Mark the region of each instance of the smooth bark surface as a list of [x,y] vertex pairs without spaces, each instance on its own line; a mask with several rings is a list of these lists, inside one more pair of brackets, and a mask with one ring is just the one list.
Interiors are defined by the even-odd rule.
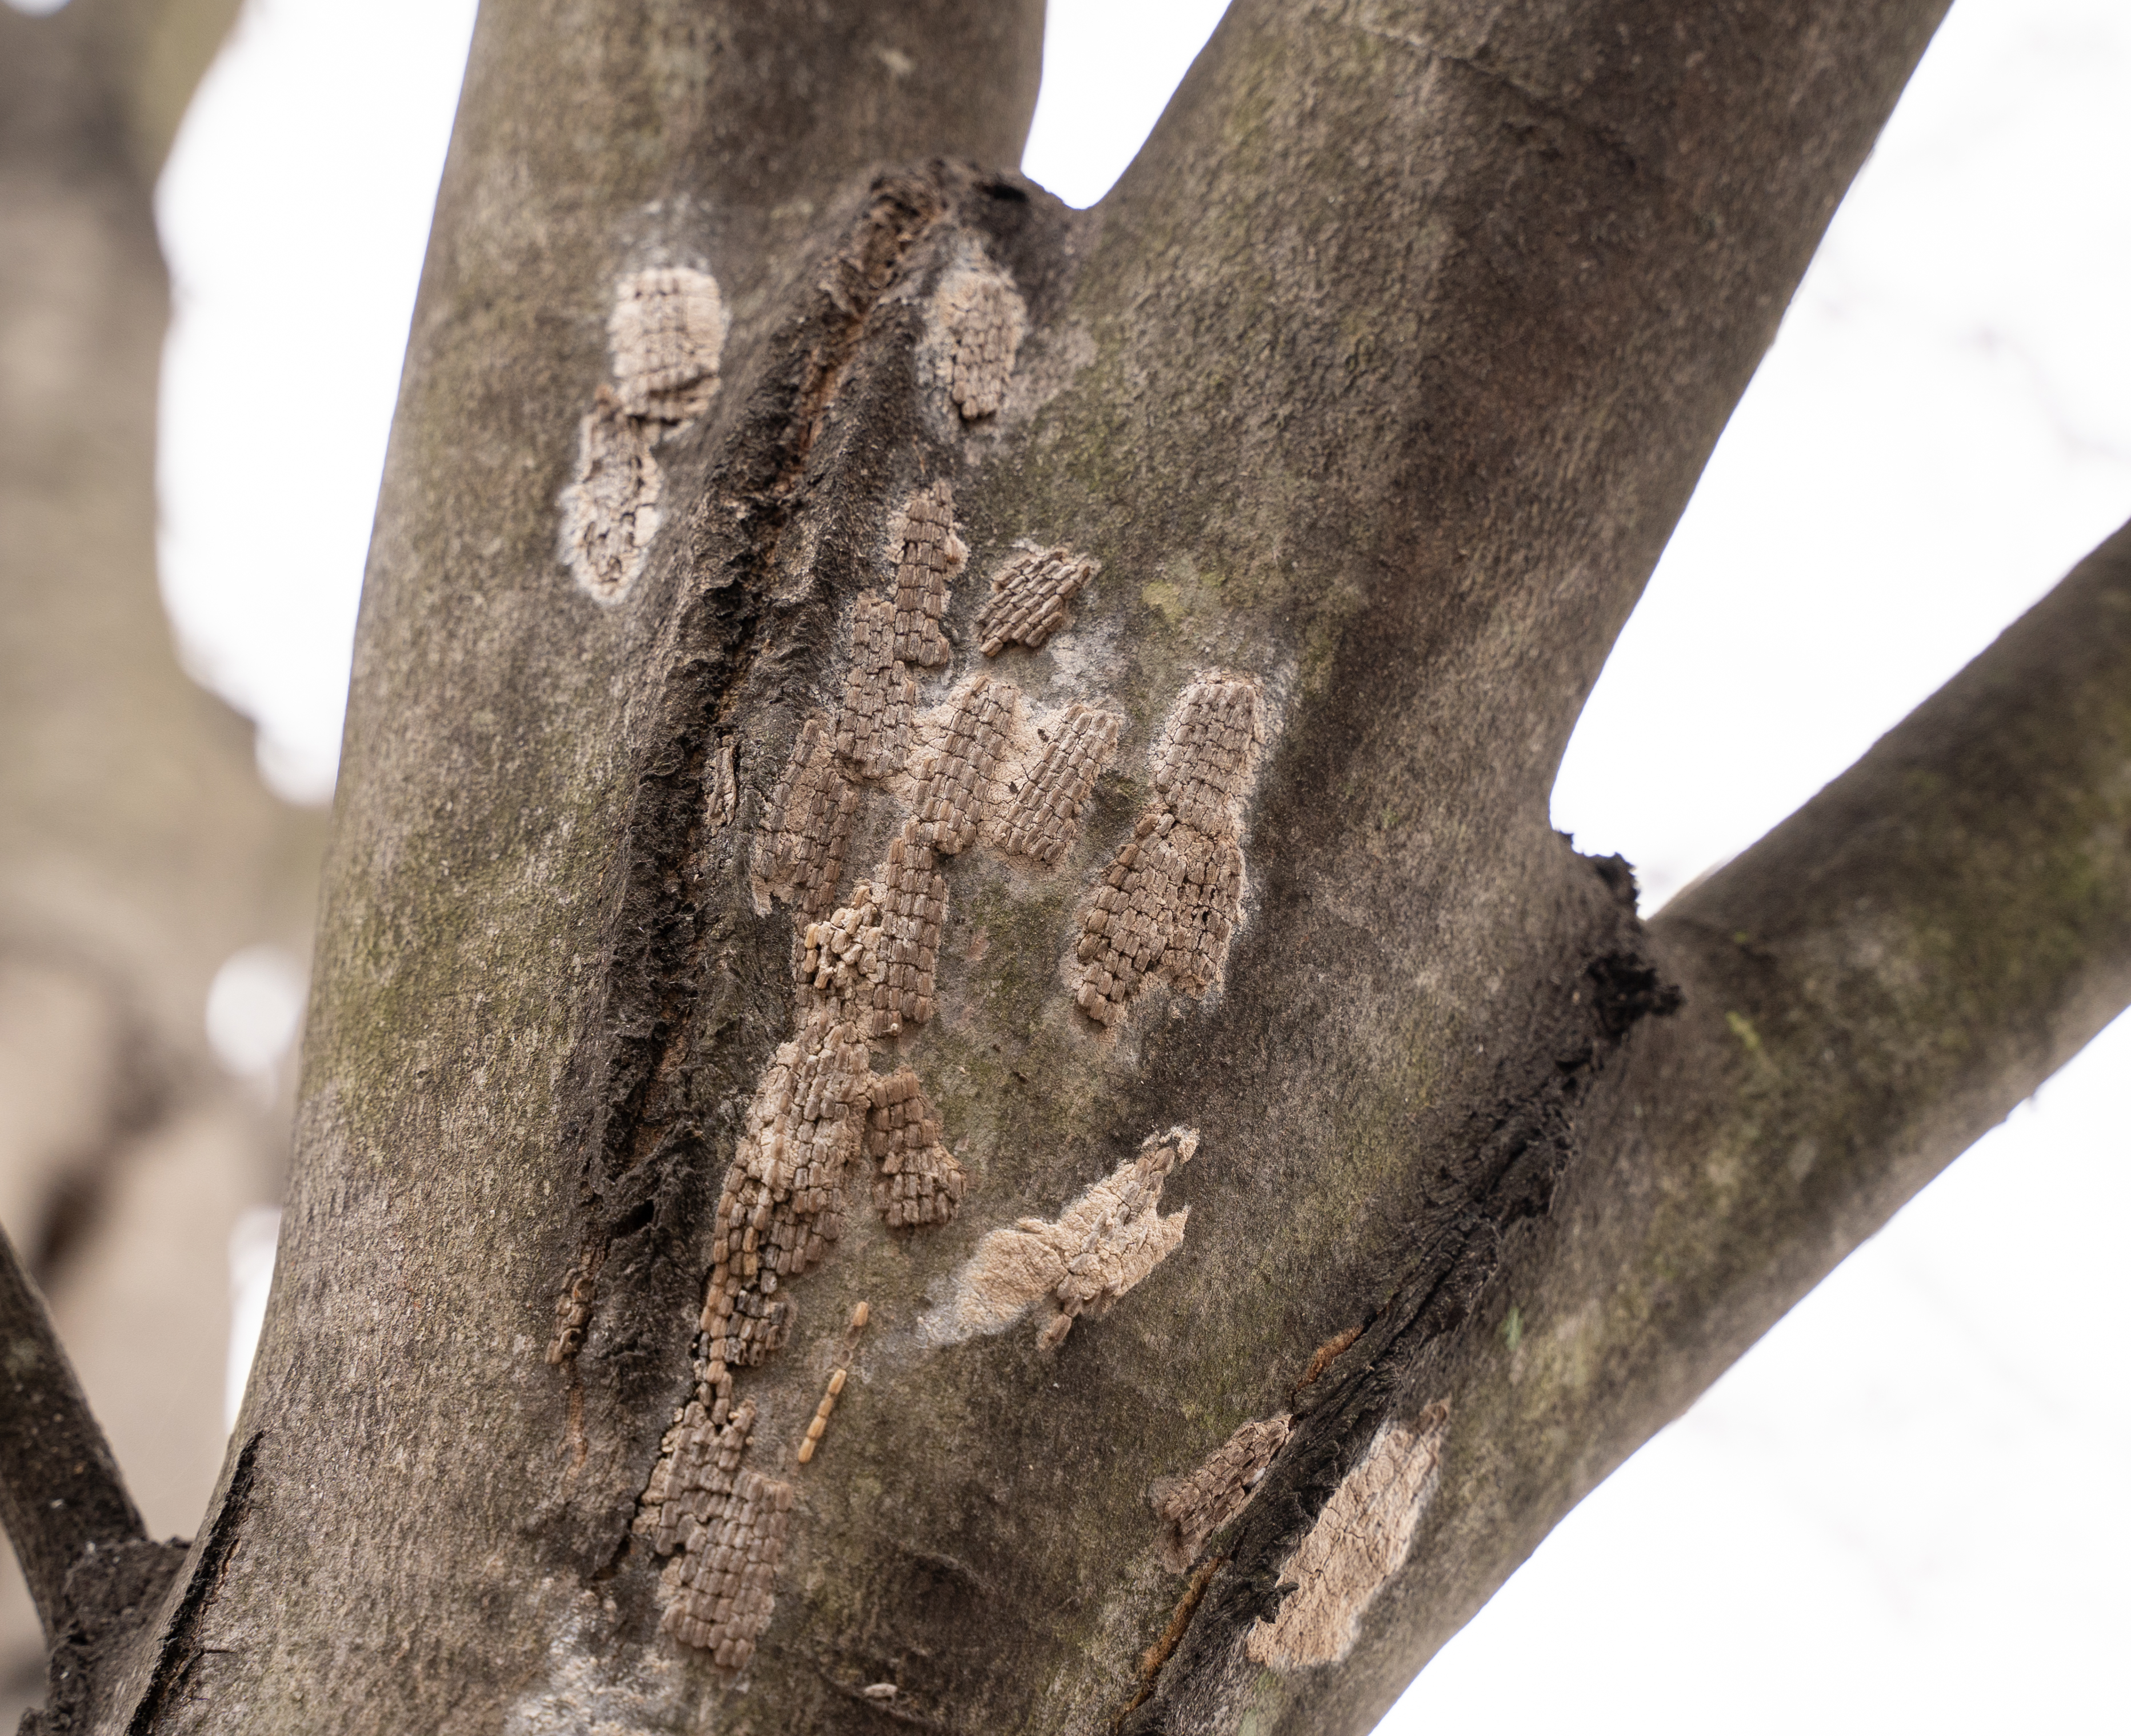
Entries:
[[[1360,1730],[1575,1501],[2127,996],[2124,557],[2114,544],[1837,786],[1645,933],[1626,864],[1580,858],[1546,824],[1546,795],[1573,719],[1826,223],[1937,22],[1937,5],[1268,5],[1234,10],[1113,198],[1076,215],[1008,174],[1033,94],[1037,17],[992,7],[491,9],[481,22],[424,284],[365,597],[281,1267],[227,1488],[151,1659],[113,1694],[147,1729]],[[808,1011],[795,911],[755,882],[796,747],[845,706],[855,620],[882,595],[904,504],[944,481],[970,557],[946,607],[947,667],[919,671],[921,707],[980,672],[1043,717],[1075,703],[1116,712],[1120,739],[1055,873],[978,843],[945,862],[935,1007],[872,1048],[874,1077],[913,1069],[969,1184],[952,1225],[890,1228],[853,1176],[841,1242],[789,1284],[789,1341],[735,1386],[757,1416],[745,1465],[793,1490],[773,1619],[737,1668],[660,1633],[660,1563],[637,1517],[668,1425],[696,1386],[697,1317],[772,1058]],[[1211,992],[1152,984],[1105,1027],[1073,997],[1089,892],[1174,799],[1156,768],[1179,698],[1214,677],[1257,692],[1264,743],[1241,800],[1242,921]],[[607,371],[606,318],[619,280],[647,265],[707,270],[732,317],[718,397],[660,447],[663,528],[640,578],[602,604],[564,567],[559,503]],[[1102,1317],[956,1333],[987,1248],[1045,1235],[1168,1129],[1162,1187],[1175,1250]],[[965,421],[941,371],[942,289],[978,261],[1011,277],[1029,318],[1003,409]],[[1185,1575],[1148,1499],[1252,1422],[1293,1416],[1253,1496]],[[1042,648],[978,649],[985,581],[1022,544],[1078,549],[1103,565]],[[851,843],[831,906],[891,851],[910,787],[855,774]],[[1328,1512],[1363,1542],[1303,1544]]]

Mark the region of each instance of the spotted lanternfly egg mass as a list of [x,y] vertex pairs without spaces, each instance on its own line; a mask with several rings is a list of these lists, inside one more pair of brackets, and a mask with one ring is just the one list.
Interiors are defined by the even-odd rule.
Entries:
[[744,1404],[729,1418],[713,1423],[698,1401],[683,1408],[665,1437],[661,1458],[640,1501],[634,1529],[649,1537],[654,1552],[675,1557],[660,1577],[665,1606],[660,1631],[683,1643],[708,1651],[720,1667],[735,1671],[745,1667],[773,1613],[776,1574],[783,1552],[794,1492],[791,1485],[745,1469],[740,1464],[757,1417],[753,1403]]
[[[1062,863],[1127,723],[1117,710],[1074,700],[1034,720],[1017,685],[972,672],[921,711],[923,684],[951,664],[950,586],[969,558],[945,476],[915,486],[883,525],[874,580],[848,601],[848,660],[814,688],[827,710],[803,719],[755,828],[748,866],[757,913],[793,911],[793,1029],[757,1078],[718,1195],[693,1352],[694,1395],[676,1415],[639,1502],[635,1529],[663,1557],[662,1632],[729,1671],[745,1667],[771,1620],[794,1485],[747,1467],[761,1413],[735,1388],[801,1332],[792,1291],[831,1257],[843,1236],[854,1170],[869,1163],[871,1206],[898,1237],[953,1222],[970,1185],[916,1069],[873,1071],[875,1045],[909,1045],[936,1018],[949,865],[980,844],[997,851],[1016,882]],[[1149,972],[1198,989],[1218,978],[1241,897],[1241,800],[1258,743],[1258,687],[1249,677],[1201,676],[1179,701],[1153,758],[1157,801],[1082,921],[1081,1006],[1092,987],[1105,1022]],[[601,388],[565,511],[571,568],[587,590],[611,601],[629,591],[658,528],[655,445],[711,404],[726,328],[716,285],[704,274],[662,267],[623,280],[609,323],[615,385]],[[961,1282],[977,1313],[1003,1321],[1036,1308],[1046,1349],[1135,1288],[1181,1242],[1189,1211],[1159,1212],[1164,1179],[1197,1150],[1196,1131],[1177,1126],[1082,1194],[1055,1223],[1027,1220],[985,1236]],[[1002,409],[1027,313],[1009,280],[988,265],[950,275],[939,296],[952,404],[965,422]],[[1099,570],[1094,559],[1055,547],[1013,556],[999,567],[975,625],[984,655],[1042,645],[1069,625],[1069,606]],[[869,1309],[855,1308],[813,1416],[771,1449],[809,1466],[826,1440]],[[1247,1490],[1263,1459],[1241,1447],[1197,1477],[1179,1533]],[[741,808],[733,737],[725,735],[702,773],[707,825],[731,825]],[[556,1342],[568,1355],[583,1342],[595,1268],[584,1266],[558,1302]],[[882,859],[847,887],[846,860],[860,826],[887,841]]]
[[728,326],[718,285],[708,274],[682,266],[641,270],[621,280],[609,321],[610,343],[617,394],[629,414],[671,423],[685,423],[701,414],[718,390],[720,361]]
[[562,537],[564,561],[586,592],[604,603],[620,600],[640,573],[661,521],[658,505],[663,481],[644,423],[626,412],[611,389],[600,386],[594,407],[580,424],[578,458],[573,478],[563,497]]
[[873,1189],[874,1205],[890,1229],[951,1222],[959,1209],[966,1182],[961,1168],[942,1142],[940,1121],[914,1071],[906,1069],[877,1082],[867,1120],[867,1154],[879,1166]]
[[936,1345],[1004,1330],[1033,1308],[1039,1318],[1039,1347],[1051,1350],[1065,1340],[1077,1318],[1104,1315],[1181,1244],[1189,1218],[1189,1207],[1164,1217],[1158,1210],[1166,1178],[1195,1156],[1200,1142],[1197,1130],[1179,1126],[1147,1137],[1139,1154],[1077,1198],[1055,1222],[1028,1218],[989,1233],[956,1276],[951,1296],[920,1323],[920,1336]]
[[978,614],[975,631],[985,657],[997,657],[1012,643],[1037,648],[1066,621],[1069,604],[1100,570],[1100,562],[1063,548],[1020,552],[1008,560],[990,580],[991,594]]
[[965,422],[994,415],[1002,408],[1026,323],[1026,307],[1010,281],[994,270],[965,270],[949,276],[940,292],[940,310],[950,352],[949,397]]
[[904,663],[930,668],[945,666],[951,653],[940,626],[946,609],[949,582],[966,562],[968,551],[955,529],[953,493],[951,485],[943,479],[915,492],[905,505],[896,533],[893,655]]
[[1292,1430],[1292,1418],[1285,1413],[1267,1420],[1244,1423],[1189,1476],[1157,1480],[1148,1490],[1152,1504],[1163,1523],[1162,1547],[1165,1565],[1177,1573],[1188,1571],[1209,1538],[1238,1515],[1252,1498],[1272,1458],[1286,1443]]
[[1027,857],[1046,869],[1056,868],[1075,841],[1080,817],[1089,800],[1097,779],[1114,753],[1123,720],[1120,714],[1075,705],[1068,708],[1061,731],[1048,742],[1035,768],[1022,782],[998,826],[998,846],[1008,854]]
[[577,462],[562,497],[561,552],[564,564],[583,591],[601,603],[619,602],[641,574],[661,522],[662,473],[653,449],[658,442],[702,414],[717,390],[726,321],[716,283],[708,274],[688,268],[665,267],[636,272],[619,282],[608,324],[615,385],[597,387],[593,408],[580,422]]
[[896,655],[895,604],[888,598],[868,594],[856,600],[853,621],[851,662],[845,681],[844,705],[836,726],[836,750],[859,778],[879,782],[901,769],[907,756],[910,718],[917,697],[917,683],[907,664]]
[[1099,1025],[1113,1022],[1148,978],[1158,977],[1187,994],[1201,995],[1220,978],[1240,912],[1243,889],[1242,799],[1262,741],[1259,686],[1248,677],[1214,674],[1196,679],[1179,699],[1152,759],[1156,796],[1101,878],[1083,913],[1075,997],[1079,1007]]
[[837,766],[831,730],[818,719],[809,719],[804,725],[769,806],[769,819],[755,841],[752,868],[756,909],[766,915],[774,897],[789,899],[810,915],[826,909],[839,880],[859,804],[859,793]]

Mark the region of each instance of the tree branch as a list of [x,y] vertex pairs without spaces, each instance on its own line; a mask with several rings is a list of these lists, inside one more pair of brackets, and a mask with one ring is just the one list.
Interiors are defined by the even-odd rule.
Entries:
[[77,175],[85,167],[117,171],[143,201],[154,186],[183,114],[237,12],[237,0],[71,0],[56,16],[35,17],[0,10],[0,157],[19,142],[34,142],[44,170],[62,162]]
[[1841,777],[1746,854],[1667,907],[1649,930],[1658,959],[1686,992],[1678,1015],[1637,1026],[1618,1071],[1602,1078],[1576,1118],[1580,1156],[1548,1217],[1514,1232],[1475,1331],[1434,1376],[1461,1423],[1401,1589],[1401,1635],[1337,1686],[1358,1728],[1473,1614],[1577,1501],[1693,1400],[1836,1265],[2131,1001],[2131,528],[2127,527]]
[[53,1329],[47,1310],[3,1230],[0,1231],[0,1378],[6,1401],[0,1404],[0,1515],[15,1550],[49,1642],[58,1638],[72,1613],[68,1585],[69,1573],[99,1548],[146,1538],[144,1523]]
[[[1325,625],[1379,605],[1374,630],[1439,651],[1416,665],[1429,693],[1406,720],[1409,739],[1506,768],[1538,811],[1585,698],[1831,217],[1945,9],[1940,0],[1710,7],[1618,0],[1544,0],[1477,9],[1436,0],[1238,0],[1110,200],[1078,303],[1132,360],[1099,379],[1113,458],[1099,502],[1107,512],[1166,519],[1204,564],[1307,563],[1327,576],[1312,605]],[[1188,481],[1161,444],[1132,438],[1144,418],[1191,430]]]
[[1972,1141],[2002,1119],[2131,1002],[2131,527],[2127,525],[1849,770],[1754,848],[1669,906],[1652,925],[1653,937],[1690,992],[1689,1013],[1660,1037],[1631,1089],[1650,1149],[1737,1167],[1737,1191],[1695,1258],[1722,1280],[1699,1304],[1703,1334],[1745,1345]]
[[[483,7],[476,26],[434,233],[481,233],[486,248],[509,250],[519,275],[506,308],[537,304],[546,315],[582,300],[602,324],[611,280],[630,248],[658,242],[706,260],[737,319],[735,348],[744,341],[753,298],[787,251],[817,225],[825,208],[878,166],[946,154],[1007,168],[1018,161],[1035,101],[1041,64],[1042,0],[912,0],[736,4],[727,2],[673,11],[640,2],[601,8],[591,16],[563,6]],[[496,285],[492,256],[432,256],[424,299],[433,318],[438,289],[475,273],[484,291]],[[409,347],[410,383],[419,383],[445,333],[418,323]],[[532,189],[533,202],[501,210],[491,200],[499,184]],[[494,359],[522,368],[521,347]]]

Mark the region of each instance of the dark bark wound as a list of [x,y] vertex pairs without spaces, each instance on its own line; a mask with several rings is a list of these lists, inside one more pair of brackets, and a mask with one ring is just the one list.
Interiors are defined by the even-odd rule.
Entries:
[[1587,872],[1578,968],[1561,977],[1533,1032],[1498,1071],[1500,1094],[1492,1110],[1472,1118],[1465,1161],[1428,1193],[1427,1209],[1409,1225],[1400,1262],[1377,1280],[1384,1300],[1364,1320],[1351,1346],[1322,1367],[1314,1360],[1295,1393],[1295,1431],[1223,1547],[1228,1567],[1200,1603],[1191,1590],[1176,1613],[1189,1625],[1166,1647],[1161,1674],[1118,1716],[1118,1736],[1217,1728],[1255,1673],[1238,1642],[1259,1621],[1271,1622],[1294,1585],[1280,1576],[1287,1558],[1385,1422],[1419,1413],[1432,1402],[1447,1349],[1469,1327],[1516,1224],[1546,1216],[1578,1150],[1573,1116],[1578,1102],[1640,1020],[1674,1013],[1683,999],[1651,959],[1636,911],[1633,870],[1621,858],[1575,858]]
[[[1023,292],[1042,295],[1056,273],[1055,237],[1070,214],[1018,178],[937,161],[879,177],[827,235],[790,316],[755,356],[729,361],[726,409],[674,457],[673,495],[694,502],[659,548],[636,598],[644,667],[632,809],[608,890],[602,986],[573,1050],[566,1088],[564,1148],[578,1153],[577,1201],[556,1290],[566,1298],[550,1355],[584,1390],[584,1428],[642,1466],[685,1383],[687,1322],[701,1300],[711,1212],[753,1079],[791,1020],[789,916],[757,917],[735,873],[827,660],[838,611],[864,583],[896,494],[936,460],[918,422],[912,368],[921,318],[910,292],[939,270],[943,234],[959,227],[1024,270]],[[609,1572],[625,1546],[633,1504],[611,1488],[572,1538]],[[726,742],[736,745],[737,803],[729,824],[712,824],[711,796]]]
[[[202,1653],[199,1636],[203,1619],[216,1596],[250,1512],[259,1454],[265,1434],[253,1432],[236,1457],[178,1604],[162,1625],[146,1688],[138,1699],[127,1727],[127,1736],[147,1736],[163,1724],[165,1716],[184,1692],[190,1675]],[[170,1544],[170,1577],[184,1562],[187,1545]]]
[[[108,1545],[83,1558],[68,1576],[66,1593],[69,1614],[55,1636],[48,1666],[45,1704],[25,1714],[17,1736],[63,1736],[91,1729],[113,1676],[132,1657],[146,1628],[160,1612],[186,1557],[187,1546],[180,1540],[161,1542],[138,1538]],[[136,1719],[128,1730],[149,1728]]]

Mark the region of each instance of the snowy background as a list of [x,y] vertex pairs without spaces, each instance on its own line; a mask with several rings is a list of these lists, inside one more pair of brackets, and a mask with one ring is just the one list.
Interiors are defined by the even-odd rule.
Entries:
[[[1501,1732],[1980,1732],[2131,1729],[2121,1651],[2131,1619],[2123,1565],[2131,1545],[2131,1361],[2103,1285],[2131,1208],[2119,1087],[2131,1074],[2131,1021],[2121,1021],[1802,1304],[1696,1407],[1585,1503],[1406,1695],[1382,1729],[1415,1733],[1463,1722]],[[2116,0],[1961,0],[1834,226],[1587,710],[1554,795],[1557,824],[1640,864],[1649,907],[1767,830],[1975,653],[2131,511],[2131,13]],[[165,588],[189,667],[261,721],[262,768],[287,794],[322,801],[333,781],[359,579],[415,284],[472,21],[471,0],[254,0],[188,120],[160,192],[179,309],[165,368],[161,473]],[[1123,168],[1223,8],[1203,0],[1056,0],[1027,172],[1076,205],[1095,202]],[[220,984],[216,1039],[242,1071],[285,1039],[291,977],[285,963],[251,959]],[[254,1320],[271,1260],[271,1220],[240,1231],[232,1274]],[[2086,1203],[2068,1222],[2043,1201]]]

